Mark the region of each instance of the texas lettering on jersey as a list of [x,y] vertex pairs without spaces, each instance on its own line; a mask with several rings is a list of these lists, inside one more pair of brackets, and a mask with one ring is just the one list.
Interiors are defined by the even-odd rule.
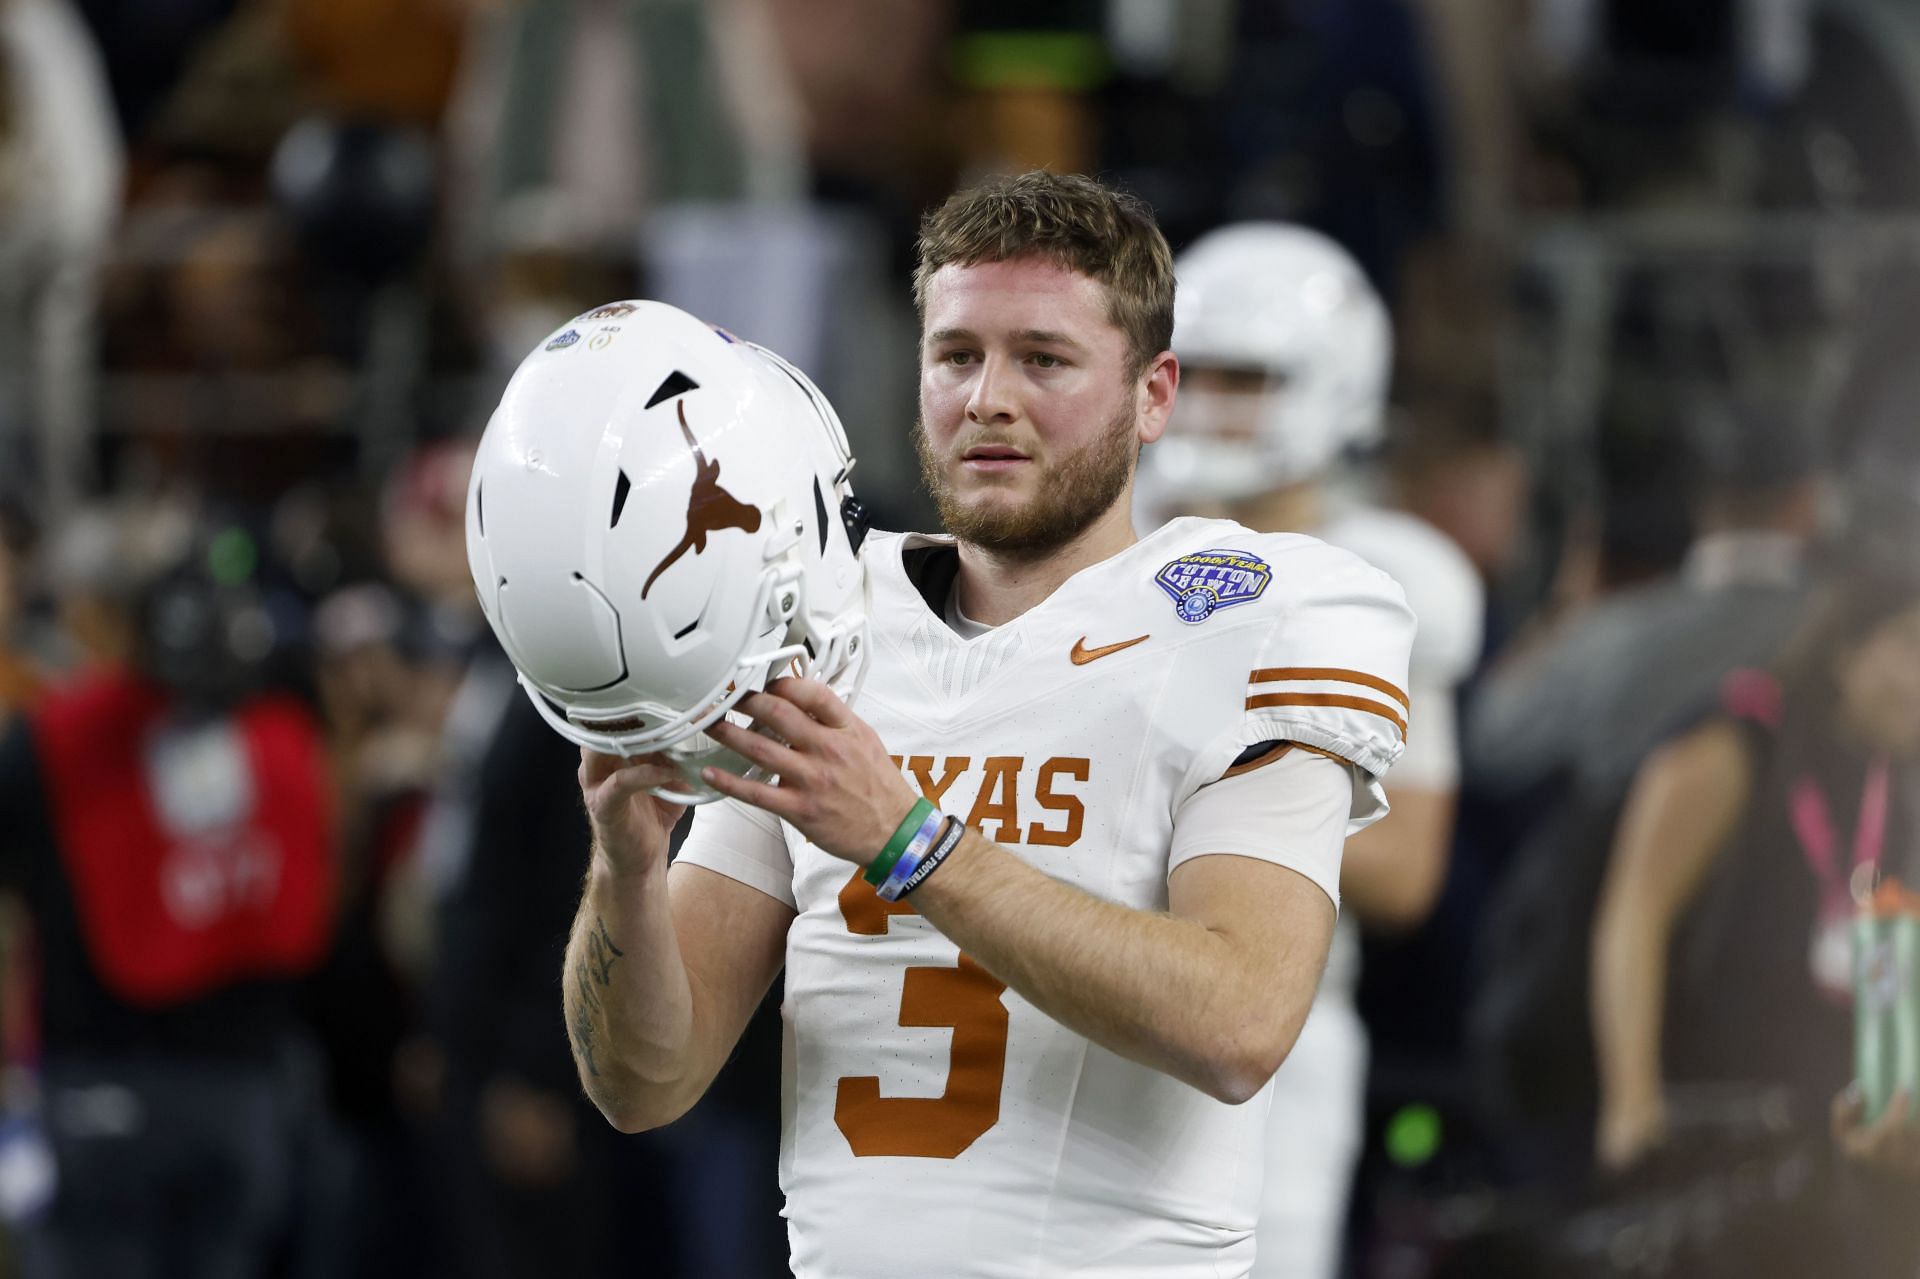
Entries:
[[[1084,757],[1049,757],[1032,768],[1021,755],[943,756],[916,755],[891,757],[930,802],[939,807],[955,783],[966,777],[976,796],[962,819],[966,825],[995,842],[1008,845],[1029,844],[1069,847],[1080,841],[1085,819],[1084,791],[1077,785],[1090,782],[1092,761]],[[1037,815],[1023,827],[1021,812]],[[1039,814],[1059,814],[1041,820]]]

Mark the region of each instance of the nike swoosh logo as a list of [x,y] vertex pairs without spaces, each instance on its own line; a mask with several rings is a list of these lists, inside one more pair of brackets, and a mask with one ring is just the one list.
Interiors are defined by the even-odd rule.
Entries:
[[1084,636],[1074,645],[1070,653],[1070,660],[1077,665],[1084,665],[1146,641],[1151,635],[1143,635],[1136,638],[1094,648],[1086,648]]

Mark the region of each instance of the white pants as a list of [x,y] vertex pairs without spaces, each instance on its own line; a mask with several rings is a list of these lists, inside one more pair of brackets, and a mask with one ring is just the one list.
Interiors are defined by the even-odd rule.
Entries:
[[1352,983],[1331,967],[1296,1044],[1275,1077],[1268,1121],[1268,1149],[1252,1279],[1334,1279],[1339,1265],[1350,1188],[1363,1134],[1367,1036],[1353,1000]]

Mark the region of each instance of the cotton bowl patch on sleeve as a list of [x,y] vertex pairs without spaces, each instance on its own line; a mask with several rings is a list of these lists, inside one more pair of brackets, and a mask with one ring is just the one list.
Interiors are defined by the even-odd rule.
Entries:
[[1155,575],[1155,581],[1174,602],[1177,616],[1185,623],[1196,624],[1206,621],[1217,609],[1254,601],[1263,593],[1272,578],[1271,568],[1266,562],[1248,553],[1225,549],[1214,549],[1181,556],[1163,566]]

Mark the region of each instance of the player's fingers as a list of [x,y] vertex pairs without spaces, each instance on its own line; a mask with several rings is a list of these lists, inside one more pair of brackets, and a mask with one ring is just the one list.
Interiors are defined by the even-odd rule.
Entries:
[[763,734],[722,720],[706,730],[714,740],[770,772],[783,775],[789,775],[802,765],[802,756],[790,747]]
[[594,787],[621,770],[637,766],[656,766],[673,767],[666,756],[657,752],[629,757],[598,752],[582,746],[579,776],[583,787]]
[[775,733],[787,742],[801,748],[820,727],[810,715],[791,701],[768,693],[752,693],[741,699],[734,709]]
[[840,728],[852,723],[852,714],[846,705],[832,689],[822,682],[807,678],[785,677],[768,684],[767,692],[771,695],[785,700],[797,706],[813,719],[829,727]]
[[589,803],[597,809],[603,809],[650,788],[684,783],[685,778],[678,768],[666,763],[649,761],[626,764],[609,772],[588,790]]
[[613,772],[627,762],[617,756],[603,754],[583,746],[580,750],[579,782],[584,790],[597,785]]
[[709,767],[702,770],[702,779],[715,790],[730,798],[736,799],[783,818],[791,817],[788,809],[792,806],[792,797],[777,787],[768,783],[751,780],[724,769]]

